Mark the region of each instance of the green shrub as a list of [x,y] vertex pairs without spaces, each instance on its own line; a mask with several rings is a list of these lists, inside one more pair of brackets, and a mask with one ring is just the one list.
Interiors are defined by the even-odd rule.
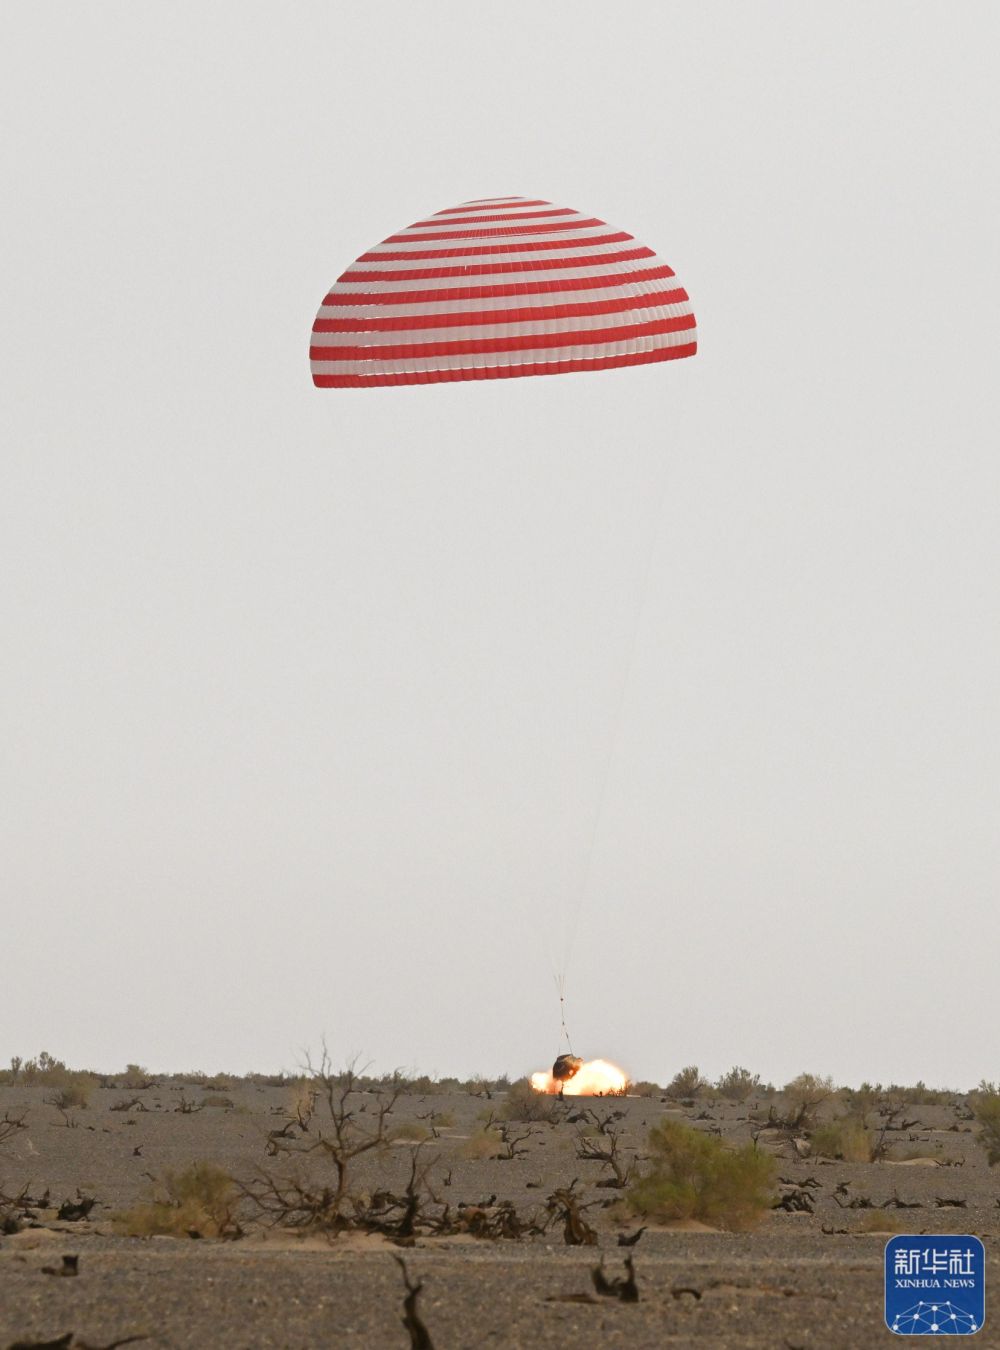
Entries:
[[45,1099],[46,1103],[63,1112],[73,1109],[85,1109],[88,1105],[92,1084],[90,1079],[82,1075],[73,1075],[68,1077]]
[[145,1068],[137,1064],[128,1064],[125,1071],[120,1080],[121,1086],[127,1088],[144,1090],[154,1085],[154,1080],[150,1076]]
[[666,1095],[674,1099],[692,1098],[709,1086],[708,1082],[701,1074],[697,1066],[691,1065],[683,1068],[676,1074],[666,1088]]
[[863,1116],[851,1114],[829,1122],[815,1129],[810,1136],[810,1142],[814,1153],[820,1156],[851,1162],[871,1162],[873,1158],[873,1145],[871,1133],[866,1127]]
[[12,1056],[10,1060],[10,1066],[9,1070],[0,1070],[0,1085],[8,1085],[17,1083],[20,1075],[23,1063],[22,1057],[18,1056]]
[[295,1118],[303,1129],[307,1128],[316,1108],[318,1093],[312,1081],[302,1077],[291,1088],[288,1095],[288,1114]]
[[429,1095],[437,1093],[441,1090],[437,1081],[428,1075],[424,1074],[411,1077],[403,1076],[403,1083],[406,1091],[415,1095]]
[[390,1127],[386,1133],[387,1142],[405,1141],[420,1142],[431,1138],[430,1131],[420,1123],[415,1121],[400,1122]]
[[839,1095],[842,1101],[852,1114],[865,1117],[878,1106],[884,1096],[884,1090],[881,1084],[872,1084],[866,1081],[857,1088],[846,1087],[841,1089]]
[[664,1091],[659,1085],[654,1082],[647,1080],[641,1080],[628,1085],[628,1095],[644,1098],[649,1098],[662,1096]]
[[693,1219],[735,1231],[751,1227],[770,1209],[774,1197],[775,1161],[751,1143],[736,1149],[727,1146],[721,1139],[673,1120],[664,1120],[650,1132],[651,1171],[630,1186],[626,1198],[629,1208],[638,1214],[660,1220]]
[[949,1089],[938,1089],[930,1088],[920,1079],[916,1084],[909,1086],[890,1084],[886,1090],[886,1095],[890,1100],[907,1105],[937,1105],[948,1104],[956,1096],[955,1092]]
[[241,1234],[234,1215],[236,1192],[232,1178],[221,1168],[209,1162],[198,1162],[179,1172],[167,1172],[164,1177],[162,1194],[114,1217],[116,1231],[129,1236],[144,1237],[156,1235],[203,1237],[236,1237]]
[[478,1074],[460,1083],[459,1087],[470,1095],[492,1098],[494,1087],[493,1081]]
[[833,1095],[836,1091],[832,1077],[803,1072],[793,1079],[784,1087],[783,1092],[794,1101],[801,1101],[816,1103]]
[[502,1141],[498,1133],[490,1128],[475,1131],[462,1145],[461,1153],[464,1158],[471,1160],[479,1160],[495,1157],[502,1145]]
[[742,1102],[761,1086],[760,1076],[752,1073],[740,1066],[735,1066],[727,1073],[721,1076],[716,1085],[717,1090],[721,1096],[736,1102]]
[[831,1077],[803,1072],[785,1085],[783,1091],[787,1104],[784,1118],[789,1127],[798,1131],[807,1131],[813,1126],[818,1108],[823,1102],[835,1096],[837,1090]]

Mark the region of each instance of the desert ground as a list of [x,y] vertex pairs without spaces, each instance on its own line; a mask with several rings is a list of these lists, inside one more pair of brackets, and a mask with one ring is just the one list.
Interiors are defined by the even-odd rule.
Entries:
[[[351,1094],[351,1129],[377,1132],[381,1104],[383,1141],[349,1163],[350,1222],[306,1223],[309,1214],[261,1208],[297,1176],[312,1203],[335,1183],[332,1153],[316,1142],[334,1129],[325,1104],[294,1084],[154,1080],[130,1087],[113,1078],[95,1084],[85,1105],[56,1107],[44,1084],[16,1082],[0,1086],[0,1116],[19,1124],[0,1139],[0,1344],[107,1347],[127,1341],[163,1347],[354,1347],[599,1346],[859,1350],[888,1341],[882,1315],[884,1243],[891,1232],[975,1233],[987,1242],[987,1289],[1000,1283],[1000,1178],[990,1168],[969,1097],[947,1093],[930,1102],[877,1099],[867,1105],[876,1162],[819,1155],[809,1139],[847,1109],[840,1095],[821,1102],[796,1124],[797,1104],[781,1094],[752,1093],[738,1102],[707,1088],[680,1100],[659,1090],[643,1096],[541,1100],[542,1120],[519,1121],[518,1094],[500,1088],[404,1086],[397,1097],[383,1087]],[[648,1166],[650,1128],[666,1120],[680,1121],[739,1147],[750,1142],[775,1159],[770,1203],[747,1232],[693,1220],[666,1222],[628,1212],[611,1162],[590,1155],[613,1152],[623,1174]],[[193,1163],[214,1163],[239,1184],[225,1237],[184,1233],[136,1236],[135,1211]],[[412,1327],[404,1326],[404,1279],[419,1290]],[[1000,1345],[1000,1312],[991,1328],[989,1311],[978,1345]],[[602,1262],[605,1292],[597,1292],[593,1272]]]

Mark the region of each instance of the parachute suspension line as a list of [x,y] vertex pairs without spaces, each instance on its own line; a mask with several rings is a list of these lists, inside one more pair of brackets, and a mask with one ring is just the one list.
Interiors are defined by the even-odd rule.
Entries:
[[560,1018],[561,1026],[559,1042],[557,1052],[557,1058],[562,1052],[563,1039],[570,1054],[574,1054],[565,1016],[565,974],[555,976],[556,985],[560,1007]]
[[578,891],[568,910],[563,958],[556,979],[560,992],[561,1012],[566,977],[571,960],[581,911],[589,890],[599,832],[604,813],[611,772],[622,729],[624,707],[635,661],[642,618],[648,597],[653,561],[659,536],[669,477],[664,473],[663,481],[657,493],[645,558],[638,589],[638,599],[634,609],[626,659],[619,686],[601,770],[597,795],[585,848],[582,875]]

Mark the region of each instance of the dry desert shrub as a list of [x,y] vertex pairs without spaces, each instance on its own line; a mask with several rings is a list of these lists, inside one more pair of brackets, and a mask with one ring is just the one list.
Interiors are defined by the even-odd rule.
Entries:
[[17,1084],[20,1078],[23,1062],[23,1058],[19,1056],[12,1056],[10,1060],[10,1068],[6,1070],[0,1070],[0,1086]]
[[866,1081],[857,1088],[847,1087],[841,1088],[838,1094],[839,1099],[851,1113],[865,1117],[878,1106],[883,1097],[884,1090],[881,1084],[872,1084]]
[[749,1229],[770,1209],[774,1199],[775,1161],[750,1143],[734,1150],[719,1138],[673,1120],[664,1120],[650,1131],[651,1171],[630,1186],[626,1197],[629,1208],[637,1214],[665,1221],[693,1219],[734,1231]]
[[89,1102],[91,1087],[90,1079],[80,1076],[67,1081],[50,1095],[45,1098],[45,1102],[62,1112],[72,1109],[85,1109]]
[[201,1105],[203,1107],[226,1109],[232,1109],[236,1106],[233,1099],[226,1095],[218,1093],[209,1093],[202,1098]]
[[[844,1089],[835,1096],[849,1106],[847,1112],[811,1129],[809,1135],[813,1151],[819,1155],[851,1162],[881,1162],[888,1158],[892,1144],[891,1132],[898,1134],[913,1127],[918,1121],[906,1119],[906,1104],[864,1083],[859,1090]],[[812,1125],[811,1111],[807,1106],[803,1124],[808,1127]]]
[[209,1077],[204,1084],[206,1090],[225,1093],[234,1090],[238,1085],[238,1080],[226,1074],[216,1074]]
[[666,1088],[666,1095],[674,1099],[684,1099],[693,1098],[710,1086],[696,1065],[691,1065],[683,1068],[677,1072]]
[[9,1082],[17,1082],[42,1085],[50,1090],[45,1102],[61,1110],[86,1107],[92,1089],[99,1076],[88,1071],[70,1070],[64,1062],[43,1050],[37,1057],[22,1062],[19,1056],[11,1059],[11,1069],[5,1076]]
[[793,1104],[802,1103],[811,1109],[835,1094],[837,1090],[832,1077],[802,1072],[785,1085],[783,1092]]
[[261,1088],[268,1087],[280,1088],[288,1086],[291,1080],[289,1075],[285,1073],[273,1074],[251,1073],[244,1074],[242,1080],[245,1085]]
[[947,1089],[931,1089],[921,1080],[911,1086],[905,1086],[890,1084],[884,1094],[891,1099],[905,1105],[941,1105],[950,1103],[956,1095],[954,1091]]
[[482,1075],[476,1075],[458,1085],[470,1095],[483,1096],[491,1100],[495,1093],[505,1091],[510,1087],[509,1077],[505,1074],[495,1079],[491,1079]]
[[115,1216],[114,1225],[118,1232],[128,1236],[142,1237],[157,1236],[235,1238],[242,1235],[235,1217],[236,1191],[231,1177],[219,1166],[202,1160],[181,1171],[165,1173],[160,1191],[147,1202]]
[[156,1085],[156,1081],[145,1068],[137,1064],[128,1064],[120,1080],[120,1087],[136,1090],[146,1090]]
[[796,1131],[810,1130],[814,1124],[819,1107],[825,1102],[835,1097],[837,1090],[831,1077],[804,1072],[786,1084],[783,1090],[786,1101],[785,1122],[788,1127]]
[[759,1074],[752,1074],[741,1066],[737,1065],[720,1077],[716,1084],[716,1090],[722,1097],[735,1102],[743,1102],[762,1086]]
[[470,1160],[481,1160],[495,1157],[501,1146],[501,1137],[493,1128],[484,1128],[473,1133],[462,1145],[461,1152],[463,1157]]
[[110,1105],[108,1109],[112,1112],[120,1112],[129,1113],[134,1106],[144,1113],[147,1110],[140,1098],[136,1096],[130,1097],[122,1097]]
[[39,1081],[54,1082],[69,1072],[64,1062],[53,1057],[44,1049],[37,1057],[31,1058],[19,1064],[19,1076],[22,1081],[29,1084]]
[[872,1162],[873,1140],[862,1116],[855,1114],[848,1114],[817,1128],[810,1134],[810,1142],[814,1153],[820,1156],[850,1162]]
[[312,1081],[306,1078],[301,1078],[292,1085],[288,1099],[288,1114],[295,1119],[303,1132],[308,1131],[309,1123],[316,1108],[317,1090]]
[[557,1109],[557,1097],[537,1092],[527,1078],[521,1078],[510,1085],[500,1113],[504,1120],[529,1123],[536,1122],[551,1122]]
[[386,1133],[386,1142],[421,1142],[431,1138],[431,1132],[424,1126],[416,1121],[406,1121],[390,1126]]
[[952,1104],[958,1095],[954,1090],[929,1088],[921,1080],[911,1086],[891,1084],[886,1087],[879,1083],[864,1081],[858,1088],[842,1087],[837,1095],[850,1110],[865,1114],[876,1109],[885,1110],[901,1110],[905,1106],[909,1107],[927,1105],[931,1106]]
[[987,1152],[988,1163],[991,1167],[1000,1162],[1000,1091],[994,1084],[983,1082],[975,1095],[974,1110],[981,1129],[980,1139]]

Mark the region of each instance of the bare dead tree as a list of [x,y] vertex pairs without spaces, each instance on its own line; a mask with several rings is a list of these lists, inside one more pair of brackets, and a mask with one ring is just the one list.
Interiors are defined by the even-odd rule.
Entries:
[[636,1165],[635,1157],[628,1161],[622,1156],[621,1147],[622,1130],[617,1123],[625,1114],[621,1111],[611,1111],[600,1117],[595,1110],[587,1110],[579,1114],[598,1130],[597,1136],[578,1132],[576,1154],[578,1160],[598,1162],[611,1169],[612,1176],[597,1185],[607,1185],[623,1189],[632,1178]]
[[[352,1199],[356,1225],[368,1231],[383,1232],[399,1245],[414,1245],[416,1229],[422,1221],[425,1228],[436,1229],[449,1210],[433,1192],[429,1182],[429,1174],[437,1155],[425,1160],[420,1157],[425,1140],[410,1149],[410,1174],[403,1194],[399,1196],[387,1190],[378,1191],[371,1198],[357,1197]],[[424,1222],[425,1195],[428,1201],[444,1211],[444,1215],[427,1216]]]
[[783,1186],[780,1195],[773,1202],[771,1208],[775,1210],[780,1209],[790,1213],[804,1212],[810,1214],[814,1213],[814,1198],[808,1189],[791,1184]]
[[303,1133],[308,1133],[310,1123],[316,1108],[317,1094],[314,1089],[310,1088],[297,1094],[294,1104],[294,1121]]
[[268,1132],[265,1146],[265,1150],[268,1156],[277,1156],[281,1149],[279,1141],[286,1139],[294,1139],[292,1132],[296,1124],[294,1119],[289,1118],[282,1127]]
[[886,1138],[887,1133],[894,1128],[898,1128],[895,1123],[898,1117],[904,1113],[904,1105],[890,1105],[882,1113],[882,1123],[878,1133],[873,1140],[871,1146],[871,1162],[878,1162],[884,1160],[888,1152],[889,1144]]
[[10,1141],[18,1132],[27,1128],[27,1113],[23,1112],[19,1115],[11,1115],[10,1111],[6,1111],[0,1121],[0,1148]]
[[74,1222],[87,1219],[97,1202],[95,1198],[83,1195],[78,1187],[76,1200],[67,1199],[63,1202],[58,1211],[58,1217],[61,1221]]
[[528,1126],[522,1133],[516,1133],[514,1127],[511,1123],[502,1123],[495,1126],[500,1138],[504,1150],[495,1156],[495,1160],[511,1161],[520,1156],[526,1156],[529,1150],[520,1146],[535,1135],[535,1130]]
[[305,1151],[319,1150],[328,1158],[334,1169],[338,1202],[346,1196],[348,1166],[353,1160],[385,1143],[388,1119],[403,1090],[402,1078],[397,1072],[386,1085],[375,1092],[375,1110],[369,1113],[364,1127],[359,1124],[356,1100],[360,1090],[355,1062],[338,1074],[333,1073],[328,1053],[324,1045],[320,1065],[315,1069],[308,1064],[319,1099],[325,1107],[325,1114],[321,1124],[317,1126],[317,1138]]
[[750,1119],[760,1127],[754,1134],[754,1138],[762,1129],[773,1129],[780,1132],[789,1138],[800,1134],[809,1128],[814,1111],[820,1100],[814,1101],[801,1100],[781,1115],[776,1111],[773,1103],[769,1104],[767,1118],[762,1120],[759,1113],[751,1113]]
[[44,1104],[51,1106],[61,1115],[64,1128],[77,1128],[78,1122],[69,1113],[72,1104],[64,1092],[60,1091],[43,1099]]
[[[332,1180],[318,1185],[295,1176],[285,1178],[261,1170],[249,1183],[240,1183],[241,1193],[274,1222],[293,1227],[317,1226],[333,1231],[357,1223],[357,1214],[349,1193],[349,1171],[352,1163],[361,1156],[387,1144],[388,1119],[403,1089],[403,1081],[397,1073],[375,1089],[361,1088],[356,1063],[350,1063],[343,1071],[335,1072],[325,1045],[318,1066],[306,1061],[316,1099],[316,1112],[310,1116],[311,1134],[308,1139],[291,1135],[292,1120],[280,1129],[269,1132],[266,1145],[268,1156],[320,1156],[332,1169]],[[360,1100],[366,1091],[369,1100]]]

